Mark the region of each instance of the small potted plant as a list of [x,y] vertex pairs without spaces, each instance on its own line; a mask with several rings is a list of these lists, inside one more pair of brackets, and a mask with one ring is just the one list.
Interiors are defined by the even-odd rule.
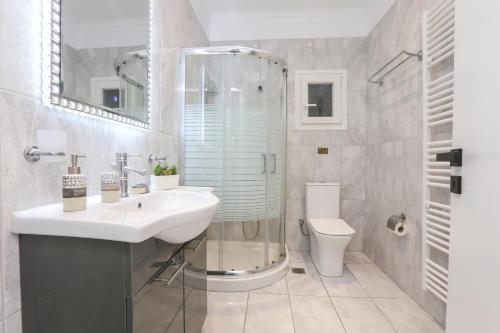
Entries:
[[151,183],[152,189],[157,191],[177,188],[179,185],[179,176],[177,173],[177,169],[174,164],[170,165],[165,162],[160,162],[156,164],[153,170],[153,175],[151,175]]

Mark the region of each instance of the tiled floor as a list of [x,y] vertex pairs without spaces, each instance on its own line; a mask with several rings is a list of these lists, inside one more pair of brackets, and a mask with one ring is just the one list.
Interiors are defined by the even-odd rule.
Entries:
[[287,277],[274,285],[255,291],[240,293],[231,293],[209,292],[208,316],[203,329],[203,333],[282,333],[338,333],[444,333],[438,324],[400,289],[362,253],[345,253],[345,275],[340,278],[326,278],[319,275],[311,261],[309,254],[298,252],[290,252],[291,267],[305,267],[306,275],[289,273]]

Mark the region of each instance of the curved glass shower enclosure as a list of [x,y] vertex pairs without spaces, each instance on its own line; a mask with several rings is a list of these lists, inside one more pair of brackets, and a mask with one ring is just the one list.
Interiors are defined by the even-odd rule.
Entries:
[[185,186],[212,186],[221,202],[213,222],[207,232],[209,273],[221,276],[247,276],[274,268],[284,261],[286,256],[285,239],[285,177],[286,145],[286,65],[282,60],[265,51],[240,47],[217,47],[184,50],[182,69],[183,75],[182,145],[181,152],[182,174]]

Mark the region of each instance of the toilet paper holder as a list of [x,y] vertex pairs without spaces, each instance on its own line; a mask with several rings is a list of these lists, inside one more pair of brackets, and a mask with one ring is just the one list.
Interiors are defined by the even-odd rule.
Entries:
[[405,214],[401,213],[398,217],[398,215],[391,215],[387,221],[387,228],[391,230],[392,232],[398,236],[405,236],[407,232],[406,226],[405,223],[407,218]]

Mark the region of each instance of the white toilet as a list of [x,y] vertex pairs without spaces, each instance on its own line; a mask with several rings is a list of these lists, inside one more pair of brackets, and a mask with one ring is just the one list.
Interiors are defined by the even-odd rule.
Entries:
[[344,220],[340,219],[340,184],[336,183],[306,183],[306,217],[311,236],[311,254],[313,262],[321,275],[325,276],[338,277],[343,275],[343,261],[345,249],[355,234],[355,230],[347,224]]

